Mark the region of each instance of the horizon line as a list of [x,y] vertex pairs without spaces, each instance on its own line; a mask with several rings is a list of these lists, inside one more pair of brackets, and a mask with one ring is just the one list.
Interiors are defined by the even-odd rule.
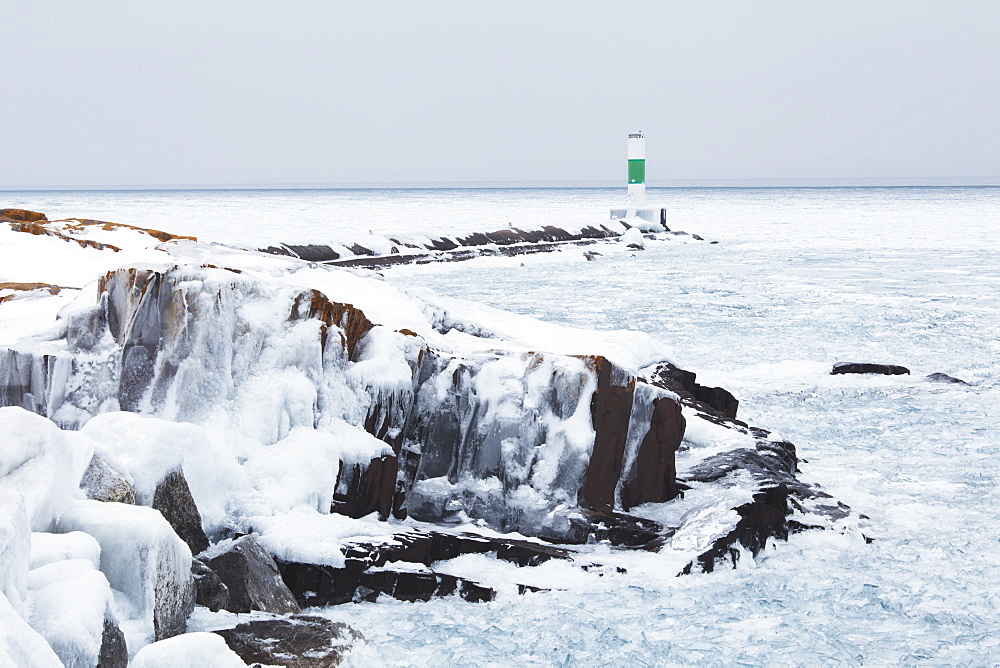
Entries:
[[[0,186],[0,192],[85,191],[174,191],[197,190],[365,190],[388,189],[603,189],[624,188],[625,184],[618,182],[577,180],[579,181],[410,181],[388,182],[306,182],[274,183],[264,182],[242,183],[168,184],[99,184]],[[701,188],[796,188],[883,187],[1000,187],[1000,176],[984,177],[887,177],[819,178],[785,178],[681,179],[666,181],[647,182],[647,188],[664,189]]]

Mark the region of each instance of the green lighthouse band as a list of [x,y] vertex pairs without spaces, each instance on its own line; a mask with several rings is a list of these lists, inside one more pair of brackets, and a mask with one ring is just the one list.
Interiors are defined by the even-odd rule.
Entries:
[[628,162],[628,184],[641,184],[645,182],[645,159],[630,159]]

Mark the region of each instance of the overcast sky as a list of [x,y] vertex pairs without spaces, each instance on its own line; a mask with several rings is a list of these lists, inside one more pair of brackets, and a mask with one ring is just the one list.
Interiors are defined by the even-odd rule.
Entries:
[[0,0],[0,148],[0,188],[39,186],[263,184],[616,184],[624,178],[626,133],[646,131],[650,183],[666,185],[693,181],[827,179],[1000,180],[1000,2],[883,0],[858,2],[451,2],[216,1]]

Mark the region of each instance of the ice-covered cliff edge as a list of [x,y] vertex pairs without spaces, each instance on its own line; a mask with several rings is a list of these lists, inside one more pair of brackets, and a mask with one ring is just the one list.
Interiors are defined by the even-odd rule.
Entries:
[[[192,598],[191,552],[200,552],[161,499],[165,482],[180,473],[210,546],[203,557],[216,560],[240,535],[249,535],[269,553],[300,604],[321,604],[387,594],[422,596],[458,590],[488,597],[488,590],[430,575],[386,574],[386,563],[435,563],[466,550],[493,552],[530,565],[543,557],[595,561],[587,543],[602,542],[659,551],[666,569],[710,569],[787,532],[797,503],[799,525],[823,525],[842,512],[796,481],[793,446],[735,421],[735,402],[725,391],[698,386],[693,376],[669,364],[670,352],[642,333],[576,331],[402,287],[368,274],[109,226],[37,221],[0,226],[5,286],[45,283],[61,289],[7,289],[0,310],[0,402],[7,406],[0,423],[23,425],[4,443],[0,487],[8,490],[11,521],[0,563],[7,599],[16,614],[35,605],[29,581],[36,549],[23,546],[34,535],[91,536],[100,548],[87,576],[104,583],[101,613],[53,629],[40,619],[25,618],[58,653],[90,658],[105,645],[95,629],[121,628],[130,652],[181,630]],[[132,488],[135,505],[81,500],[108,488],[92,467]],[[577,546],[561,551],[521,540],[525,535]],[[76,646],[63,641],[67,629],[92,628]],[[148,557],[138,578],[128,569],[139,553]],[[56,538],[74,555],[85,539]],[[33,424],[45,424],[49,437],[35,441]],[[69,453],[73,467],[55,467]],[[520,534],[499,541],[495,532]]]

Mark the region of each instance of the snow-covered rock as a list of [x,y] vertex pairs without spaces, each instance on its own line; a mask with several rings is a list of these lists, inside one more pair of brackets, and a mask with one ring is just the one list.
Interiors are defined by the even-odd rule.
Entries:
[[99,570],[101,549],[99,544],[95,538],[89,534],[77,531],[66,533],[51,533],[35,532],[31,534],[30,569],[35,570],[47,564],[64,560],[77,560],[84,559],[89,561]]
[[31,627],[19,614],[4,595],[0,595],[0,665],[22,668],[62,668],[63,664],[59,657],[49,645],[45,638]]
[[133,668],[203,668],[207,666],[214,668],[244,668],[248,665],[234,652],[230,649],[223,638],[214,633],[194,632],[158,641],[144,647],[137,652],[129,666]]
[[18,407],[1,407],[0,412],[0,431],[3,435],[3,446],[0,450],[0,488],[17,490],[23,496],[30,526],[35,531],[47,531],[70,502],[72,490],[77,484],[73,481],[72,458],[70,447],[61,430],[49,420]]
[[101,546],[100,568],[113,588],[123,595],[122,625],[129,647],[139,647],[152,640],[165,638],[184,632],[185,622],[194,605],[194,586],[191,571],[192,556],[189,548],[176,534],[159,512],[151,508],[87,500],[73,502],[72,508],[59,518],[58,531],[82,531],[94,536]]
[[116,620],[112,612],[114,603],[111,589],[106,578],[89,559],[67,559],[40,566],[29,573],[29,605],[31,626],[45,638],[67,668],[92,668],[98,665],[107,625],[116,626]]

